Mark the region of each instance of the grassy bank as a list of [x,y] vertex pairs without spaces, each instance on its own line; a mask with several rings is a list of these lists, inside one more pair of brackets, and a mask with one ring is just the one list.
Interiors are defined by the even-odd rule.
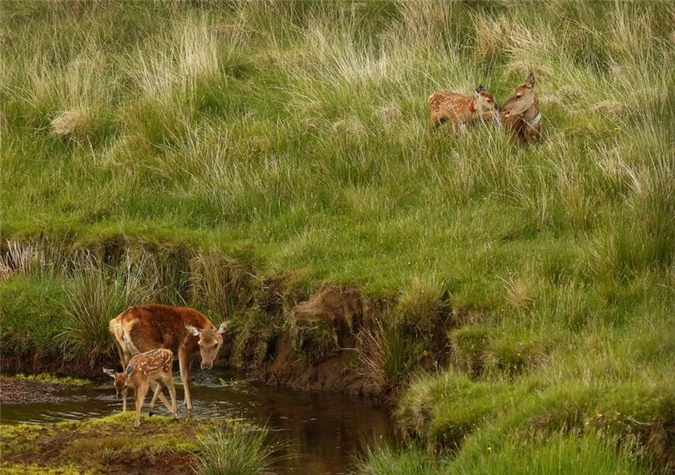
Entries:
[[[404,388],[397,415],[410,437],[422,445],[419,468],[508,472],[515,462],[540,447],[544,464],[557,453],[601,453],[595,472],[673,468],[675,345],[674,298],[675,226],[673,119],[674,8],[669,2],[490,2],[379,1],[375,2],[3,2],[0,57],[2,252],[0,289],[2,357],[39,362],[78,360],[90,365],[114,356],[104,323],[127,305],[151,300],[198,307],[215,321],[232,316],[242,331],[257,335],[277,309],[285,316],[278,329],[294,329],[288,312],[327,282],[358,286],[380,320],[368,332],[372,349],[354,364],[380,388]],[[461,139],[444,132],[429,134],[426,98],[437,88],[468,94],[481,83],[502,103],[530,69],[536,76],[545,137],[540,145],[521,149],[496,127],[476,127]],[[424,349],[442,326],[449,360],[430,376],[417,371],[434,367]],[[415,453],[399,454],[386,449],[372,458],[414,467]],[[281,292],[270,279],[283,279]]]
[[4,473],[12,474],[29,473],[114,473],[140,470],[167,473],[234,473],[251,474],[262,473],[269,469],[272,459],[273,445],[264,445],[268,432],[263,429],[244,426],[240,423],[220,421],[173,421],[168,417],[157,416],[145,418],[139,429],[133,429],[133,412],[83,421],[42,425],[28,424],[0,426],[0,445],[3,455],[1,465]]

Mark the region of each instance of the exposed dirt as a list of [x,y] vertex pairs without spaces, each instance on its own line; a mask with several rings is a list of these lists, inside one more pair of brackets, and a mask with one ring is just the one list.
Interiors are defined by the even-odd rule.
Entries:
[[357,357],[358,347],[358,334],[363,327],[366,302],[356,287],[327,284],[320,289],[307,300],[295,306],[292,311],[294,326],[290,333],[285,333],[276,339],[270,352],[271,356],[259,369],[259,377],[269,384],[278,385],[304,390],[322,390],[348,392],[365,392],[366,381],[348,369]]
[[64,399],[53,394],[56,390],[63,389],[63,385],[54,383],[48,383],[39,381],[11,378],[0,377],[0,405],[11,404],[50,403],[58,402]]

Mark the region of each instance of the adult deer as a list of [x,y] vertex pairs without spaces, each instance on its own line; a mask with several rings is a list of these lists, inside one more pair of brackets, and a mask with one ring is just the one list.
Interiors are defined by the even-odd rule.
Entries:
[[223,336],[229,321],[224,322],[217,328],[201,313],[194,309],[186,307],[175,307],[153,304],[138,306],[132,306],[110,321],[109,328],[115,339],[122,365],[125,368],[133,355],[153,349],[164,348],[171,350],[179,362],[180,374],[184,386],[185,402],[188,413],[192,410],[189,382],[191,368],[195,358],[201,356],[201,369],[211,369],[223,342]]
[[[123,372],[117,374],[111,369],[104,368],[103,371],[114,379],[114,385],[119,397],[120,393],[123,398],[123,411],[126,411],[127,388],[132,388],[135,392],[135,406],[136,412],[135,427],[140,426],[140,414],[148,389],[152,387],[154,392],[150,405],[150,413],[151,415],[158,395],[166,407],[172,414],[173,418],[177,419],[176,400],[176,392],[172,381],[173,352],[168,349],[156,349],[133,356]],[[171,406],[161,392],[163,385],[167,387],[171,398]]]
[[538,97],[534,88],[535,84],[535,78],[534,73],[530,72],[523,83],[519,85],[511,96],[504,104],[502,108],[502,123],[516,141],[522,144],[529,144],[540,140],[542,136],[542,126],[541,121],[542,117],[538,103]]
[[430,129],[432,130],[444,123],[457,135],[461,135],[467,124],[480,120],[484,121],[499,120],[499,114],[495,113],[499,108],[494,99],[493,95],[481,85],[475,90],[476,94],[474,100],[454,92],[438,91],[434,92],[428,99],[430,111]]

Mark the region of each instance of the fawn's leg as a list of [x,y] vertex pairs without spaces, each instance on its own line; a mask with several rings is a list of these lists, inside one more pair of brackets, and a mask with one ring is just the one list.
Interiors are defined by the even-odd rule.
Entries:
[[139,427],[140,423],[140,417],[141,411],[145,397],[149,388],[148,382],[145,382],[137,389],[135,401],[136,408],[136,412],[135,427]]
[[122,391],[123,405],[123,412],[126,412],[127,410],[127,388],[124,388]]
[[153,415],[154,407],[158,397],[168,411],[171,411],[172,409],[162,391],[162,385],[158,383],[153,383],[154,392],[150,404],[149,411],[149,415]]

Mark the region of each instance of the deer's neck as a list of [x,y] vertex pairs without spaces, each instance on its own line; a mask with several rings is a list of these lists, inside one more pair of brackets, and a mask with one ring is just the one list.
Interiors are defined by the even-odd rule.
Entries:
[[534,127],[541,122],[542,116],[541,112],[538,111],[536,115],[531,119],[529,120],[526,119],[527,126]]
[[528,126],[533,127],[540,123],[542,117],[541,113],[537,107],[532,107],[527,110],[523,116],[523,120],[526,122]]

